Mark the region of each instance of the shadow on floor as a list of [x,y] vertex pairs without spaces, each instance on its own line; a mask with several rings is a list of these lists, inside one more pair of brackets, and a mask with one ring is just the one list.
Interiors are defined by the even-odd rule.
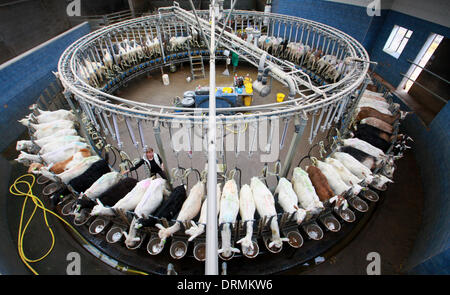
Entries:
[[338,274],[347,275],[365,275],[367,266],[371,262],[366,259],[369,252],[376,252],[380,254],[381,262],[381,274],[387,275],[404,273],[407,271],[404,267],[420,228],[424,198],[418,168],[413,153],[409,153],[397,163],[397,169],[394,176],[395,183],[389,185],[388,190],[384,192],[385,198],[379,205],[371,219],[355,239],[348,244],[344,249],[310,271],[305,272],[305,274],[322,275]]

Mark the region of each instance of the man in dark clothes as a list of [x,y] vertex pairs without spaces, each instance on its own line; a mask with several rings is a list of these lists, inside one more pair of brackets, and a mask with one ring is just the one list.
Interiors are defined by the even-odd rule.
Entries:
[[159,174],[163,179],[167,179],[167,177],[164,171],[163,172],[164,167],[163,162],[162,164],[159,155],[155,153],[154,152],[152,148],[147,148],[143,157],[134,167],[132,167],[128,170],[123,171],[122,174],[124,174],[128,173],[137,169],[145,163],[150,169],[150,173],[153,174]]

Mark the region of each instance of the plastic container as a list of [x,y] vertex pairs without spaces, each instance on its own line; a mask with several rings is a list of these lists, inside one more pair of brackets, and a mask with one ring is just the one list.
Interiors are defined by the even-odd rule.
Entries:
[[171,246],[170,249],[170,254],[172,258],[176,259],[180,259],[184,257],[186,255],[187,251],[187,247],[188,247],[187,243],[179,240],[180,241],[174,241]]
[[195,92],[193,91],[185,91],[183,95],[183,100],[182,98],[181,103],[182,107],[192,107],[195,103]]
[[276,97],[277,102],[283,102],[285,97],[285,94],[281,93],[277,93],[277,99]]
[[163,74],[162,78],[163,82],[164,85],[166,86],[170,84],[169,78],[168,74]]
[[250,106],[252,101],[252,97],[250,96],[245,96],[244,99],[244,105],[246,106]]
[[229,87],[224,87],[222,90],[223,93],[229,93],[227,94],[233,93],[233,89]]

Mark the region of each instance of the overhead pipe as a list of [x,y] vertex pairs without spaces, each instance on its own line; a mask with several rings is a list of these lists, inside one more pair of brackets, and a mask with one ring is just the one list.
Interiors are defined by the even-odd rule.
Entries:
[[265,70],[265,66],[267,55],[267,53],[263,53],[263,55],[262,55],[259,63],[258,70],[257,80],[253,82],[252,88],[256,91],[263,97],[267,96],[271,91],[271,87],[265,86],[264,87],[263,81],[262,83]]
[[[289,100],[293,100],[294,99],[297,92],[296,89],[296,85],[294,79],[286,73],[280,69],[276,67],[272,66],[271,65],[269,70],[274,74],[279,77],[284,81],[285,81],[288,86],[289,90],[288,98]],[[268,70],[266,75],[267,76],[268,74]]]
[[266,67],[265,66],[267,55],[267,53],[264,53],[261,58],[259,63],[258,70],[257,80],[252,85],[255,90],[263,97],[267,96],[271,91],[271,86],[266,85],[267,83],[269,72],[271,72],[282,79],[288,85],[289,89],[288,99],[293,100],[296,94],[296,85],[292,77],[291,77],[283,71],[278,68],[274,66],[268,65],[270,66]]

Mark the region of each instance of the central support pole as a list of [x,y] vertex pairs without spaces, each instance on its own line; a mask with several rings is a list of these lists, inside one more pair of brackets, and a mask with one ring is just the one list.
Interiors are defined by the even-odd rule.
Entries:
[[[207,197],[207,215],[206,238],[206,250],[205,273],[207,275],[218,275],[218,242],[216,193],[217,185],[217,179],[216,142],[216,106],[215,83],[215,33],[211,34],[210,47],[210,75],[209,108],[208,135],[208,158]],[[211,0],[210,16],[211,32],[215,32],[215,0]]]
[[340,131],[342,135],[346,134],[350,127],[350,124],[354,115],[355,110],[359,103],[361,99],[363,94],[365,91],[370,80],[370,76],[368,75],[367,75],[361,88],[359,91],[358,96],[354,99],[353,104],[350,108],[347,108],[346,112],[345,117],[341,126]]
[[287,177],[288,174],[292,165],[292,161],[294,157],[294,155],[298,153],[298,147],[300,142],[305,128],[307,124],[307,120],[308,120],[307,116],[304,112],[302,115],[296,115],[294,120],[295,128],[295,133],[288,151],[286,157],[284,165],[280,174],[281,177]]
[[161,138],[160,122],[157,120],[153,128],[156,142],[161,160],[164,165],[166,177],[167,177],[167,183],[171,191],[173,188],[171,182],[171,177],[169,167],[167,162],[166,159],[165,151],[162,139]]

